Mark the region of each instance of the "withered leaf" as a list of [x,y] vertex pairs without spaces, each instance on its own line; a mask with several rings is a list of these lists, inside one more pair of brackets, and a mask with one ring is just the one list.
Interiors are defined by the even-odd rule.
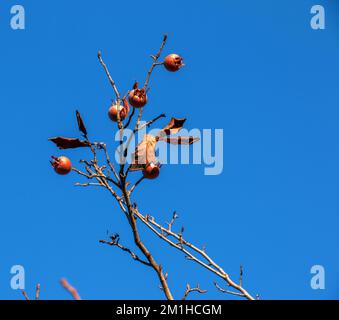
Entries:
[[79,130],[86,136],[87,136],[87,130],[84,123],[82,118],[78,110],[76,110],[76,116]]
[[183,145],[189,145],[200,140],[200,138],[191,136],[179,136],[177,137],[159,137],[159,140],[161,140],[166,142],[170,144]]
[[175,134],[179,132],[182,128],[186,120],[186,118],[181,119],[173,117],[172,117],[169,123],[160,131],[159,135],[162,136],[171,134]]
[[154,136],[147,134],[145,134],[142,140],[137,146],[134,153],[132,155],[132,163],[130,169],[132,171],[140,170],[144,169],[146,165],[152,162],[156,162],[155,149],[157,140]]
[[89,147],[90,145],[90,143],[86,141],[81,140],[76,138],[56,137],[52,138],[50,138],[47,140],[54,142],[60,150],[61,149],[66,149],[84,147]]

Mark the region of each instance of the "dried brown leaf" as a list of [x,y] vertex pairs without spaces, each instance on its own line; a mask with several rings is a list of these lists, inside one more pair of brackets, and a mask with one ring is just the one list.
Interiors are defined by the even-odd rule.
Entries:
[[54,142],[60,150],[61,149],[67,149],[83,147],[89,147],[90,145],[90,143],[86,141],[81,140],[76,138],[56,137],[52,138],[50,138],[47,140]]
[[189,145],[200,140],[200,138],[191,136],[179,136],[177,137],[159,137],[159,141],[160,140],[164,141],[170,144],[183,145]]
[[132,164],[130,168],[131,171],[141,170],[145,168],[146,164],[157,161],[156,160],[155,151],[156,143],[157,141],[155,137],[151,135],[145,134],[142,140],[137,146],[134,153],[132,155]]
[[175,134],[179,132],[183,127],[184,124],[186,120],[186,118],[181,119],[173,117],[172,117],[169,123],[160,131],[159,135],[162,136],[171,134]]
[[84,122],[78,110],[76,110],[76,116],[79,130],[86,136],[87,136],[87,130],[85,126]]

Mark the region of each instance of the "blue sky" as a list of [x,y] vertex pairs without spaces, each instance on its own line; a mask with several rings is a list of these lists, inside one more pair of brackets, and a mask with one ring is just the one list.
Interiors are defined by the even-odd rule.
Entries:
[[[79,179],[74,174],[63,177],[55,175],[48,162],[50,155],[62,155],[46,138],[57,135],[77,136],[74,109],[80,109],[93,140],[113,141],[114,127],[107,117],[107,109],[113,94],[95,54],[100,49],[122,93],[129,89],[135,79],[143,81],[150,63],[149,55],[158,49],[163,33],[168,32],[169,38],[164,54],[176,52],[184,56],[186,67],[176,74],[157,69],[151,81],[150,102],[144,109],[145,121],[163,112],[168,116],[187,117],[187,128],[222,128],[224,132],[224,170],[220,176],[204,176],[204,165],[165,165],[158,180],[145,182],[134,194],[142,211],[151,213],[160,221],[168,221],[174,209],[180,216],[177,227],[185,226],[186,237],[198,245],[206,244],[208,253],[233,277],[237,278],[240,263],[245,267],[244,288],[267,299],[337,299],[339,281],[338,234],[339,150],[338,145],[339,5],[333,1],[281,1],[221,0],[172,3],[98,0],[92,3],[76,1],[18,1],[26,8],[26,30],[14,31],[9,27],[10,7],[18,2],[7,0],[0,3],[1,83],[0,104],[2,108],[0,123],[1,146],[0,299],[22,299],[21,293],[9,288],[11,265],[24,265],[26,273],[26,289],[31,296],[38,281],[42,287],[41,297],[45,299],[69,299],[57,281],[64,276],[77,287],[82,297],[89,299],[163,299],[154,273],[117,249],[100,245],[97,240],[106,238],[107,232],[119,232],[123,244],[133,247],[131,235],[124,219],[117,206],[104,190],[73,187]],[[162,243],[146,230],[142,229],[142,236],[169,275],[169,283],[176,298],[181,298],[187,281],[209,290],[205,296],[192,295],[191,298],[230,299],[215,290],[213,283],[216,277],[185,259],[180,253]],[[326,290],[311,290],[310,267],[323,264],[326,272]],[[310,8],[315,4],[322,4],[326,11],[326,30],[312,30]],[[83,150],[62,152],[75,162],[88,154]]]

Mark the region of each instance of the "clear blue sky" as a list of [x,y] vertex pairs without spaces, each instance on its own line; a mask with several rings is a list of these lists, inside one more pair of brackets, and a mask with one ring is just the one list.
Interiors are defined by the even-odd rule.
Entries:
[[[202,165],[164,166],[158,180],[146,183],[134,194],[142,211],[151,213],[160,221],[169,220],[174,209],[179,213],[178,227],[184,225],[187,238],[199,245],[206,244],[209,254],[234,277],[238,277],[239,264],[245,266],[244,285],[252,294],[259,293],[263,299],[311,299],[338,298],[339,282],[338,234],[339,212],[338,80],[339,70],[339,5],[334,1],[264,1],[240,0],[161,2],[116,1],[100,0],[94,2],[55,0],[46,2],[5,0],[0,3],[1,81],[0,103],[2,114],[0,118],[1,153],[0,252],[0,299],[22,299],[21,294],[9,288],[11,265],[20,264],[26,268],[26,289],[31,296],[38,281],[42,286],[42,299],[69,299],[57,281],[66,276],[85,299],[163,299],[154,273],[117,249],[100,245],[98,240],[106,237],[107,231],[120,233],[123,244],[134,246],[127,225],[117,206],[103,189],[78,189],[72,185],[79,180],[76,175],[56,176],[48,163],[51,154],[61,154],[46,138],[57,135],[73,136],[77,134],[74,112],[79,107],[93,139],[112,141],[113,127],[106,114],[113,93],[95,55],[100,48],[122,92],[127,91],[135,79],[143,81],[150,62],[148,54],[156,52],[164,32],[170,33],[165,54],[174,51],[183,55],[187,66],[177,74],[155,70],[149,104],[145,109],[144,120],[164,112],[169,116],[188,117],[187,128],[224,128],[224,170],[220,176],[204,176]],[[159,241],[147,231],[141,234],[169,275],[169,283],[176,297],[181,298],[187,281],[209,290],[205,297],[191,295],[191,298],[230,298],[217,292],[212,283],[216,278]],[[9,25],[10,7],[18,2],[26,8],[26,31],[12,31]],[[323,4],[326,11],[326,29],[315,31],[310,28],[310,7],[315,4]],[[326,272],[326,290],[312,290],[310,286],[310,268],[316,264],[324,265]],[[83,149],[63,153],[75,160],[87,155]]]

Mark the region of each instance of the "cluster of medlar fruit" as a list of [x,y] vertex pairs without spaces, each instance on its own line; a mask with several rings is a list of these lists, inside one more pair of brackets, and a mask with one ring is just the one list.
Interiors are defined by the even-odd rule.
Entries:
[[[120,120],[124,120],[127,116],[129,112],[130,108],[129,109],[129,104],[135,108],[143,108],[147,104],[148,100],[147,94],[146,92],[146,88],[138,88],[138,83],[136,81],[128,95],[128,103],[125,98],[122,105],[124,106],[120,106],[114,103],[110,106],[108,114],[110,119],[115,122],[119,121],[117,116],[118,112],[118,109],[120,109]],[[168,71],[175,72],[184,66],[182,57],[176,54],[169,54],[164,60],[162,64]]]
[[[113,102],[109,109],[108,114],[109,118],[116,123],[118,120],[118,110],[120,110],[120,120],[122,121],[126,118],[128,114],[130,109],[129,104],[135,108],[142,108],[148,103],[148,99],[145,87],[140,89],[136,81],[128,95],[128,103],[124,97],[123,102],[123,106],[119,106],[116,102]],[[184,66],[182,57],[176,54],[169,54],[162,63],[167,70],[171,72],[175,72]],[[158,177],[160,172],[160,165],[152,162],[147,164],[143,171],[144,178],[149,179],[154,179]]]
[[[128,95],[128,102],[125,97],[122,100],[122,105],[120,105],[120,101],[113,101],[108,111],[108,116],[112,121],[116,122],[119,120],[124,121],[129,113],[130,109],[130,105],[135,108],[142,108],[148,103],[148,99],[145,87],[141,88],[138,87],[138,83],[136,81]],[[70,159],[64,156],[56,157],[52,156],[53,161],[51,161],[52,166],[57,174],[64,175],[68,174],[72,169],[72,165]],[[171,72],[175,72],[184,66],[182,57],[176,54],[171,53],[167,56],[162,63],[166,69]],[[147,164],[143,170],[143,177],[147,179],[154,179],[158,177],[160,172],[160,164],[152,162]]]

